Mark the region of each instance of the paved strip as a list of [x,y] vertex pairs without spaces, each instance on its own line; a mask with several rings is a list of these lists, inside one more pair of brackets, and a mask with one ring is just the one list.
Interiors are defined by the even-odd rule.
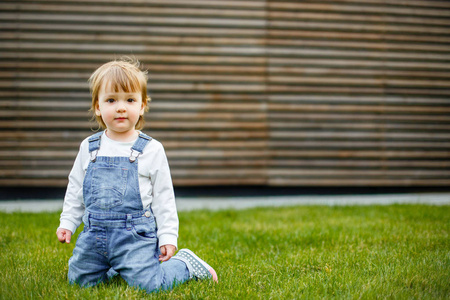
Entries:
[[287,196],[265,197],[244,197],[199,199],[197,198],[185,198],[177,200],[177,207],[179,211],[185,211],[203,209],[212,210],[235,209],[245,209],[255,207],[277,207],[290,206],[313,205],[338,206],[367,205],[415,204],[438,205],[450,205],[450,193],[446,194],[440,193],[438,194],[403,194],[369,195],[315,196]]
[[[256,207],[277,207],[290,206],[313,205],[338,206],[369,205],[413,204],[440,205],[450,205],[450,193],[419,193],[415,194],[387,194],[365,195],[353,195],[311,196],[307,195],[303,196],[278,196],[256,197],[223,197],[201,198],[191,198],[185,197],[177,198],[177,205],[178,211],[205,210],[244,209]],[[0,201],[0,211],[9,213],[14,212],[47,212],[62,211],[63,200],[37,200],[4,201]]]

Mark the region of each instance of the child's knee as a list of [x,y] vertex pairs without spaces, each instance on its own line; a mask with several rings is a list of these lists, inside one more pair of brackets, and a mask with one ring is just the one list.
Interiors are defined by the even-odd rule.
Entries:
[[107,275],[106,277],[106,273],[102,274],[77,274],[71,273],[69,270],[68,276],[68,280],[70,284],[78,285],[82,287],[90,287],[95,286],[105,281],[106,281]]
[[68,280],[70,284],[75,284],[84,287],[89,287],[97,285],[107,280],[107,269],[103,270],[87,270],[85,267],[81,268],[78,267],[74,264],[69,263]]

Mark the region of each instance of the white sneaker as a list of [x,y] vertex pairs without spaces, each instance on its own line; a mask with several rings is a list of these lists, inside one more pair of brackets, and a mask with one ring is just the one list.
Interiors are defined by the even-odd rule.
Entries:
[[181,260],[187,264],[190,274],[190,276],[196,279],[208,279],[212,278],[216,282],[218,282],[218,278],[216,273],[214,269],[196,255],[189,249],[180,249],[176,255],[172,257],[172,258]]

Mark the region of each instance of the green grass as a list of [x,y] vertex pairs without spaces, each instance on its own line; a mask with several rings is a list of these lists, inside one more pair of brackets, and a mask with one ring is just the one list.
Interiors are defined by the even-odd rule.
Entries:
[[450,206],[393,205],[389,206],[321,207],[258,208],[242,211],[200,211],[180,213],[180,248],[188,247],[213,266],[219,275],[219,285],[208,281],[183,284],[172,291],[148,295],[143,292],[129,287],[120,278],[93,288],[84,289],[67,284],[67,263],[75,244],[63,245],[57,241],[55,233],[59,220],[59,213],[22,214],[0,214],[0,299],[7,299],[161,299],[254,299],[341,298],[445,299],[450,299]]

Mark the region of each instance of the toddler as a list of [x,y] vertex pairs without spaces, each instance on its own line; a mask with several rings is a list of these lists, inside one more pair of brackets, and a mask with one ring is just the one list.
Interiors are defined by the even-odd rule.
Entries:
[[217,283],[217,276],[214,269],[188,249],[182,249],[174,256],[177,247],[178,221],[173,188],[167,159],[162,144],[141,132],[144,124],[143,116],[150,99],[147,95],[147,79],[146,72],[141,70],[138,61],[123,59],[104,64],[93,73],[89,80],[92,97],[92,110],[97,121],[104,131],[96,133],[82,142],[70,175],[57,235],[59,242],[69,243],[74,232],[83,220],[84,229],[80,234],[69,262],[68,278],[70,283],[74,283],[84,286],[93,286],[104,281],[112,274],[119,274],[130,285],[150,292],[162,289],[170,289],[175,285],[191,279],[202,279],[213,278]]

